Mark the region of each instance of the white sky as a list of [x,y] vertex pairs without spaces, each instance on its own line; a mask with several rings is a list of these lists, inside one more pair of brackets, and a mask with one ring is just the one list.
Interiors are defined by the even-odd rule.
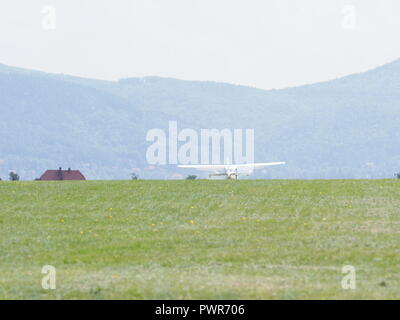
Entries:
[[[278,88],[326,80],[353,73],[367,70],[394,60],[400,57],[400,0],[394,0],[172,0],[0,0],[0,63],[50,72],[63,73],[101,79],[114,79],[154,75],[184,79],[220,81],[266,88]],[[46,4],[56,8],[56,26],[54,30],[43,29],[42,22],[48,20],[49,14],[41,11]],[[350,11],[342,11],[346,5],[352,5],[356,10],[355,20],[350,18]],[[355,29],[344,28],[343,23],[350,27],[355,22]]]

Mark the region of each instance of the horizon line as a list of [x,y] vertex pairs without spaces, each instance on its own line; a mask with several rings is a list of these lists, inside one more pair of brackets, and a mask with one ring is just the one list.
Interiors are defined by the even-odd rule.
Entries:
[[148,75],[140,77],[125,77],[114,80],[89,77],[64,73],[49,72],[36,69],[33,69],[5,64],[0,62],[0,73],[3,73],[1,67],[4,67],[12,69],[17,69],[17,71],[26,72],[30,72],[54,76],[65,77],[95,81],[114,83],[119,83],[122,81],[132,79],[142,80],[151,79],[159,79],[180,81],[189,82],[209,83],[229,85],[234,86],[254,89],[264,91],[274,91],[290,89],[308,86],[312,85],[325,83],[338,80],[357,75],[370,72],[395,63],[400,61],[400,58],[395,58],[397,59],[391,61],[366,70],[337,77],[326,80],[322,80],[317,82],[307,83],[291,86],[276,88],[264,89],[256,86],[234,83],[221,81],[211,80],[204,80],[186,79],[163,76],[155,75]]

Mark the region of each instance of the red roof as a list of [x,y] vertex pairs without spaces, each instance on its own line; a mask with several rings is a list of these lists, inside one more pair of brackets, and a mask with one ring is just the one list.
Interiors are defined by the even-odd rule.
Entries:
[[51,181],[58,180],[86,180],[83,174],[78,170],[72,170],[68,169],[70,170],[48,170],[41,176],[39,180]]

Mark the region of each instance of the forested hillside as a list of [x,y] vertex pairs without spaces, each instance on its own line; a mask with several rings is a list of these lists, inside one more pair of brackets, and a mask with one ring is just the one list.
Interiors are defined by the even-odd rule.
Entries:
[[392,177],[400,168],[400,60],[368,72],[322,83],[280,90],[264,90],[221,83],[188,81],[155,77],[121,79],[117,82],[85,79],[63,75],[55,75],[4,66],[0,66],[0,177],[5,178],[10,170],[18,171],[22,179],[33,179],[47,168],[72,167],[82,170],[90,179],[128,179],[131,172],[136,170],[142,178],[170,178],[189,173],[171,166],[154,168],[146,163],[145,152],[149,144],[145,141],[146,132],[153,128],[167,129],[168,120],[177,120],[179,128],[255,129],[256,161],[287,161],[287,166],[272,168],[259,173],[258,177],[271,178],[379,178]]

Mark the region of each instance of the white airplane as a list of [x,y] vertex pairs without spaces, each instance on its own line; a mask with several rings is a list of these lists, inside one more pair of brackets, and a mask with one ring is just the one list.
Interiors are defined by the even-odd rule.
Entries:
[[216,165],[178,165],[179,168],[194,169],[202,171],[213,171],[209,175],[209,177],[218,176],[223,176],[227,178],[225,179],[230,179],[237,180],[239,176],[248,176],[252,174],[255,169],[259,169],[268,166],[282,165],[287,163],[283,162],[272,162],[270,163],[260,163],[242,164],[234,165],[230,164]]

